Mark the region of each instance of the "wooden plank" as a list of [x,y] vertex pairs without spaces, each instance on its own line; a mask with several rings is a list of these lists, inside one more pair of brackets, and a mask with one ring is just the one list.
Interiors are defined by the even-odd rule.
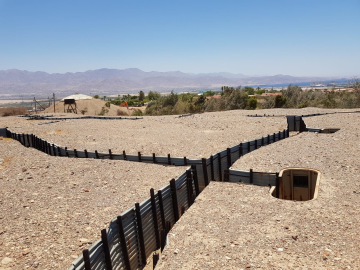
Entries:
[[171,165],[171,158],[170,154],[167,155],[168,161],[168,165]]
[[138,152],[138,162],[142,162],[141,156],[141,152]]
[[250,184],[253,184],[253,169],[250,169]]
[[126,153],[124,149],[123,154],[124,160],[127,160]]
[[87,159],[88,157],[88,153],[86,149],[84,150],[85,156]]
[[227,168],[230,168],[231,166],[231,152],[230,148],[227,148]]
[[109,151],[109,156],[112,161],[114,159],[111,149],[107,150]]
[[187,170],[186,172],[187,180],[187,188],[188,202],[188,206],[190,209],[190,207],[193,203],[193,194],[192,177],[191,170]]
[[77,159],[78,157],[77,150],[76,149],[72,150],[74,151],[74,155]]
[[211,155],[210,158],[211,174],[211,180],[214,181],[215,181],[214,174],[214,168],[213,155]]

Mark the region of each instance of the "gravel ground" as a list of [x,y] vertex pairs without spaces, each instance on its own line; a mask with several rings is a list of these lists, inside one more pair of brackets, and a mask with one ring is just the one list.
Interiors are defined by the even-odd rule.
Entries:
[[159,165],[137,163],[133,162],[89,159],[73,159],[57,157],[51,157],[32,148],[26,148],[16,141],[6,139],[0,141],[0,181],[1,185],[0,196],[0,269],[67,269],[75,258],[82,254],[82,250],[88,247],[100,237],[100,230],[106,227],[112,219],[138,202],[142,202],[150,196],[150,188],[159,189],[184,171],[185,167],[166,167]]
[[113,153],[122,153],[123,149],[128,154],[136,154],[140,152],[145,155],[151,155],[155,153],[159,156],[166,156],[170,153],[174,157],[202,158],[239,143],[277,132],[286,128],[287,124],[285,117],[263,118],[255,118],[243,116],[246,111],[227,111],[229,112],[207,113],[179,118],[172,116],[149,117],[139,120],[68,120],[50,124],[38,125],[51,121],[26,120],[22,118],[8,118],[7,122],[3,122],[2,126],[8,126],[14,132],[32,133],[55,144],[72,149],[105,152],[111,149]]
[[304,120],[310,127],[336,127],[342,130],[332,134],[303,133],[259,149],[244,156],[233,165],[234,169],[277,172],[286,167],[308,167],[320,170],[322,174],[317,200],[302,202],[276,199],[268,193],[269,188],[249,185],[213,182],[204,190],[195,203],[173,228],[169,237],[169,244],[164,251],[157,269],[360,269],[360,240],[359,235],[360,219],[358,214],[360,209],[360,161],[359,156],[360,114],[341,114],[308,118]]

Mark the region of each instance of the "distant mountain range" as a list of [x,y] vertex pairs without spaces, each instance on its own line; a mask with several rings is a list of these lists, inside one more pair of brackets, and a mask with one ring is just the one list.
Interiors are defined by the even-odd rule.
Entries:
[[261,76],[248,76],[241,74],[234,74],[226,72],[191,74],[178,71],[164,72],[155,72],[157,71],[145,72],[136,68],[123,69],[125,70],[111,69],[101,69],[82,72],[59,74],[61,73],[32,72],[13,69],[0,71],[0,95],[23,95],[27,96],[36,95],[47,95],[55,93],[59,96],[63,96],[77,92],[85,94],[112,94],[135,93],[141,90],[147,92],[151,90],[160,92],[164,92],[172,90],[179,91],[206,89],[214,89],[219,88],[224,85],[231,86],[260,85],[307,82],[310,81],[319,81],[337,78],[313,77],[295,77],[287,75]]

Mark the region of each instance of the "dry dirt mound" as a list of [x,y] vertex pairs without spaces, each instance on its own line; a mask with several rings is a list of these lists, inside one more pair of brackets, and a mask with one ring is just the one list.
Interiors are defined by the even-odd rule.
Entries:
[[[134,107],[134,108],[130,107],[129,110],[125,107],[121,107],[111,104],[110,103],[110,107],[106,107],[106,102],[102,100],[98,99],[93,99],[89,100],[76,100],[77,112],[80,115],[102,115],[103,111],[105,116],[117,116],[126,115],[124,116],[130,115],[135,111],[139,109],[144,111],[145,107],[139,108]],[[55,113],[64,113],[64,102],[60,101],[55,104]],[[53,113],[54,111],[53,105],[44,111],[46,113]],[[65,112],[67,111],[68,105],[65,105]]]

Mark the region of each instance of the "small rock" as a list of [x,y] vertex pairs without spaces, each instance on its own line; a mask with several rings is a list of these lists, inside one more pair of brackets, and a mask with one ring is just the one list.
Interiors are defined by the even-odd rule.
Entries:
[[174,254],[178,254],[179,252],[179,250],[177,248],[175,251],[174,249]]
[[246,268],[251,268],[251,265],[246,265]]
[[231,258],[227,256],[224,257],[228,260],[231,260]]
[[8,257],[7,257],[3,258],[3,260],[1,262],[2,265],[5,265],[10,263],[13,262],[13,259]]
[[282,252],[283,250],[283,248],[278,248],[277,251]]
[[341,260],[341,258],[337,257],[335,257],[334,260],[337,261]]
[[298,238],[298,236],[297,235],[293,235],[292,238],[293,239],[296,241]]
[[33,264],[33,267],[36,268],[39,266],[39,262],[35,261]]
[[283,228],[288,229],[289,229],[289,226],[286,226]]
[[84,189],[84,192],[89,192],[89,190],[88,189]]
[[79,257],[76,255],[71,255],[70,257],[74,259],[77,259]]

